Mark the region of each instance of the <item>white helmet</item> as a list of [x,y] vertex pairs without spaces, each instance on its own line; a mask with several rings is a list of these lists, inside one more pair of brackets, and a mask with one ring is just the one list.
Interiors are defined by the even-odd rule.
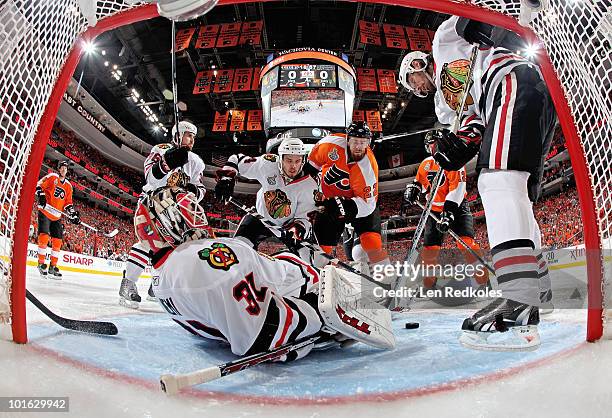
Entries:
[[[407,54],[406,54],[401,63],[399,71],[399,81],[402,86],[418,97],[423,98],[427,96],[427,93],[424,94],[412,88],[408,81],[408,75],[423,71],[432,84],[436,85],[427,71],[427,67],[430,60],[430,55],[420,51],[413,51]],[[421,68],[415,68],[414,63],[416,61],[421,61],[422,65]]]
[[173,142],[180,146],[180,144],[183,136],[185,132],[189,132],[196,136],[197,134],[197,127],[193,124],[187,121],[180,121],[178,124],[178,138],[177,135],[177,127],[175,124],[172,129],[172,134]]
[[289,177],[284,171],[282,163],[284,155],[297,155],[302,156],[302,164],[299,171],[301,171],[306,161],[306,156],[310,153],[302,141],[298,138],[285,138],[281,143],[278,148],[277,152],[279,157],[278,162],[279,169],[284,176]]

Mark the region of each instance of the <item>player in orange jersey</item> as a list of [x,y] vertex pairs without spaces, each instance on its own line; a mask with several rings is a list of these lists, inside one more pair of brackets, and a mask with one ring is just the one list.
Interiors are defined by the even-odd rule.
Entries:
[[383,247],[381,236],[381,217],[377,206],[378,188],[378,165],[370,146],[372,134],[366,122],[353,122],[347,129],[346,135],[340,134],[329,135],[318,142],[309,154],[309,166],[321,171],[321,189],[324,199],[318,203],[322,211],[315,215],[313,227],[315,235],[322,248],[328,253],[337,244],[343,231],[345,224],[351,224],[360,240],[361,246],[367,255],[370,265],[390,263],[387,253]]
[[[462,238],[465,243],[474,250],[479,251],[480,247],[474,240],[473,218],[466,198],[466,170],[464,166],[458,171],[443,170],[443,180],[434,198],[431,211],[438,216],[439,222],[434,221],[433,217],[428,217],[424,231],[424,247],[421,255],[424,265],[436,265],[444,236],[450,229]],[[414,182],[407,184],[404,195],[404,199],[407,204],[414,205],[423,191],[428,193],[431,188],[431,181],[440,168],[437,162],[430,156],[423,160],[418,169]],[[488,279],[488,271],[484,269],[474,277],[478,284],[485,284]],[[431,154],[431,148],[435,142],[429,134],[425,140],[426,153]],[[437,278],[432,276],[424,278],[424,286],[430,288],[436,284]],[[469,252],[464,251],[464,257],[468,263],[473,263],[477,260]],[[457,241],[457,246],[460,250],[465,250],[464,246]]]
[[38,201],[38,269],[43,278],[47,277],[46,253],[49,240],[51,237],[52,251],[48,274],[50,278],[61,280],[62,276],[57,266],[63,235],[63,226],[60,221],[63,211],[67,214],[70,222],[76,225],[80,224],[79,212],[74,209],[72,199],[73,190],[71,184],[66,178],[68,163],[61,160],[58,164],[58,173],[49,173],[37,182],[36,194]]

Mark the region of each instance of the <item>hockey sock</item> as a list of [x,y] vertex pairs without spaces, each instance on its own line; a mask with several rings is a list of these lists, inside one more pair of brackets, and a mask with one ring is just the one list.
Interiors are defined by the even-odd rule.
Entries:
[[50,238],[48,234],[42,233],[38,235],[38,263],[40,264],[44,264],[45,262],[47,250],[47,246]]
[[384,262],[385,260],[390,264],[387,252],[383,248],[381,234],[374,232],[365,232],[359,236],[361,245],[364,251],[367,253],[369,261],[372,264]]
[[551,281],[550,277],[547,263],[542,254],[541,250],[535,250],[538,267],[538,275],[540,282],[539,281],[540,292],[545,293],[551,290]]
[[[474,278],[478,284],[483,284],[487,283],[489,276],[489,272],[485,267],[476,271]],[[466,263],[470,264],[477,263],[478,261],[475,256],[465,249],[465,248],[461,243],[457,242],[457,247],[461,250],[466,261]],[[477,252],[480,252],[480,247],[473,238],[474,237],[464,236],[459,237],[472,249]]]
[[498,285],[493,287],[502,291],[501,297],[518,302],[536,306],[540,304],[539,294],[540,290],[538,272],[538,264],[533,245],[532,240],[512,240],[500,244],[491,249],[496,276],[495,280]]
[[[421,254],[423,264],[426,269],[425,271],[429,270],[428,266],[433,266],[437,264],[438,257],[441,246],[436,245],[434,246],[424,246],[423,250]],[[428,288],[432,288],[436,284],[437,278],[434,276],[425,275],[423,282],[424,287]]]
[[58,261],[62,244],[62,239],[57,238],[53,238],[51,239],[52,245],[52,252],[50,265],[52,266],[56,266]]

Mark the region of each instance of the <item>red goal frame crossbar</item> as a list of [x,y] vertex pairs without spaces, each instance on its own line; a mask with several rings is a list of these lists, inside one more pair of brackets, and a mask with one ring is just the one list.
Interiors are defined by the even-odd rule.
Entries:
[[[159,16],[155,5],[144,5],[101,19],[95,27],[90,28],[79,36],[60,72],[40,123],[38,127],[27,163],[24,179],[21,189],[14,234],[13,249],[11,303],[13,340],[18,343],[27,343],[25,282],[26,272],[28,234],[36,184],[42,163],[46,146],[64,93],[83,53],[83,40],[93,40],[102,33],[126,25]],[[557,77],[551,62],[544,50],[539,55],[539,64],[553,100],[566,141],[577,186],[582,215],[587,262],[588,294],[587,341],[595,341],[603,335],[603,291],[602,286],[603,266],[600,254],[601,246],[594,196],[582,144],[560,82]],[[538,42],[538,37],[531,29],[520,26],[514,18],[470,3],[451,0],[366,0],[361,2],[422,9],[479,20],[514,31],[531,43]],[[259,2],[242,0],[220,0],[218,6]]]

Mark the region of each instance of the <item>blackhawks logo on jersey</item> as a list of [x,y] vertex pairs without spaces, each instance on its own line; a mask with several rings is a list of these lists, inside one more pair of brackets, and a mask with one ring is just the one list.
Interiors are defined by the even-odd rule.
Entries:
[[268,213],[275,219],[287,217],[291,214],[291,202],[285,192],[279,189],[274,190],[269,190],[264,193],[264,200]]
[[232,265],[236,264],[239,262],[236,255],[230,247],[222,243],[213,243],[211,247],[202,249],[198,253],[199,258],[208,262],[209,265],[213,268],[228,271]]
[[276,162],[277,160],[277,156],[274,154],[264,154],[263,157],[266,160],[272,162]]
[[184,188],[189,183],[190,179],[190,177],[182,171],[178,170],[171,173],[167,180],[167,186],[170,187],[179,187]]
[[[466,82],[470,64],[469,60],[461,59],[444,64],[440,75],[441,89],[446,102],[453,110],[457,111],[458,107],[460,106],[463,89]],[[466,109],[475,102],[472,96],[469,92],[466,100],[464,110],[468,110]]]

